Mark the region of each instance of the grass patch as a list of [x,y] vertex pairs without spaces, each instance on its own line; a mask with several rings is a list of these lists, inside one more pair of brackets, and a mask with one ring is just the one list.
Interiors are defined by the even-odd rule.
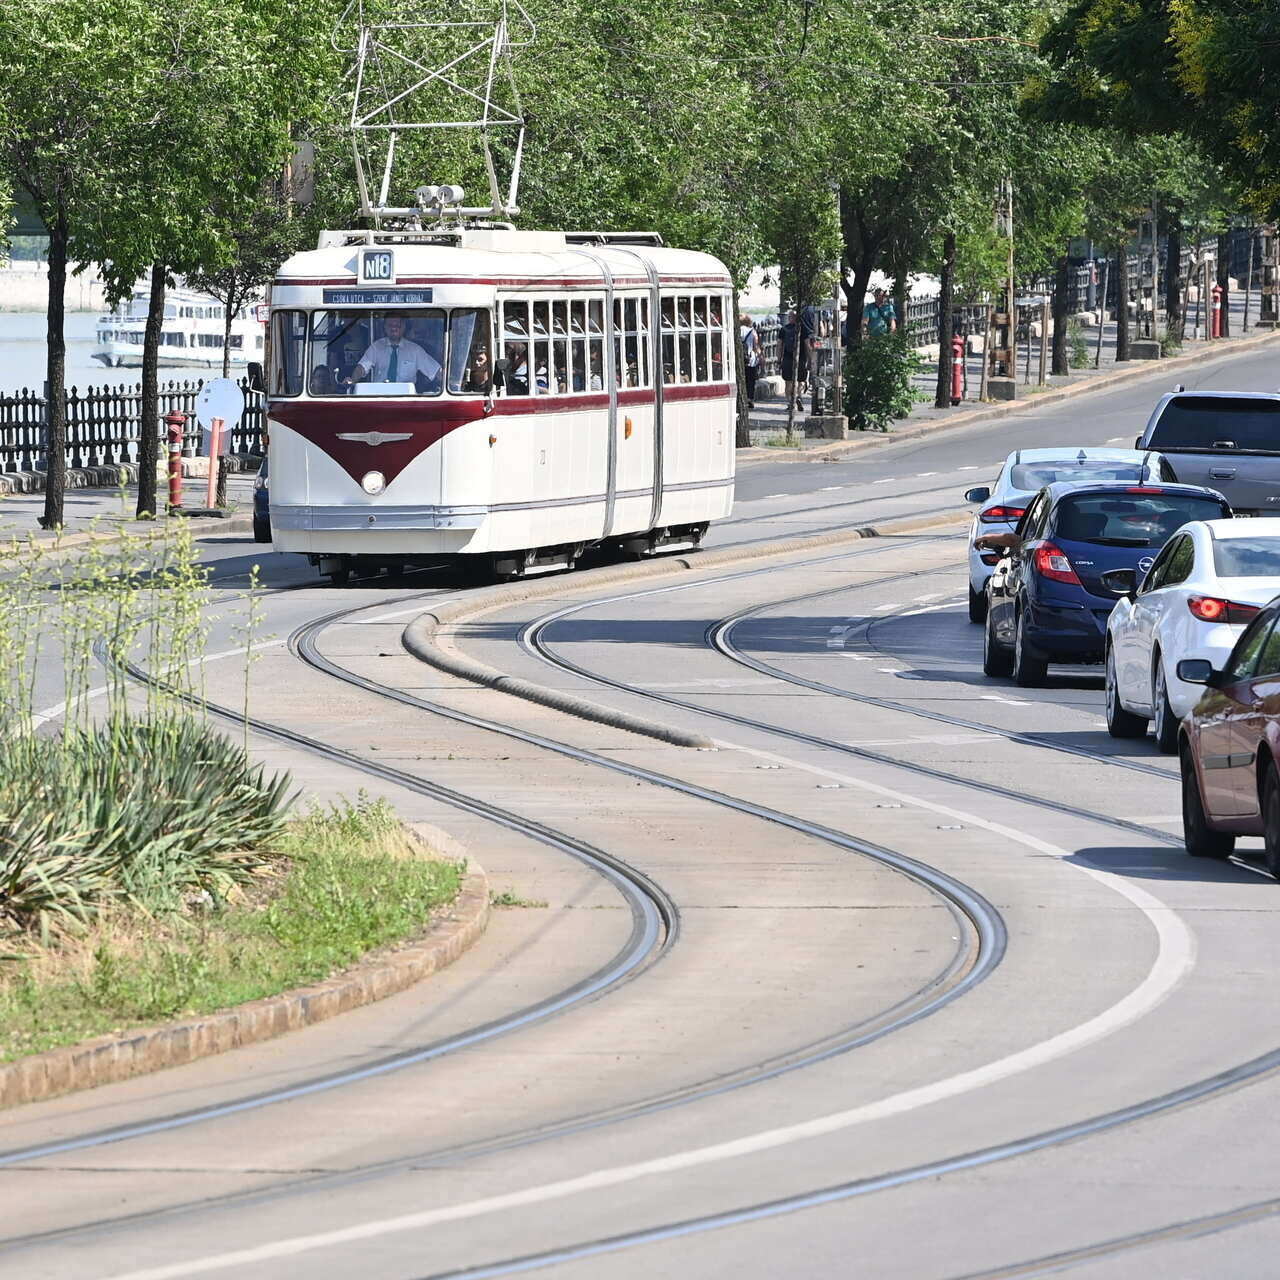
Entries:
[[463,878],[462,865],[427,857],[410,842],[389,806],[361,798],[356,804],[316,810],[284,827],[248,881],[221,900],[201,888],[189,894],[179,909],[158,916],[129,904],[102,910],[86,927],[40,944],[28,931],[0,937],[0,1062],[135,1026],[209,1012],[323,979],[373,950],[419,934],[434,910],[456,898]]
[[545,908],[550,904],[545,900],[537,900],[524,898],[512,891],[507,890],[499,892],[490,892],[490,905],[495,908],[504,909],[532,909]]

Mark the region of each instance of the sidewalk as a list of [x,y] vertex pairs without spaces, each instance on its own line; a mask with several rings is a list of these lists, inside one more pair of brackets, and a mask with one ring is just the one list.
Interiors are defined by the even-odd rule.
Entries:
[[[112,488],[67,490],[64,500],[64,536],[88,532],[94,527],[105,530],[122,527],[138,532],[156,528],[155,522],[141,522],[133,519],[136,502],[136,486],[126,486],[123,490]],[[0,542],[31,535],[39,542],[54,542],[58,536],[40,529],[38,518],[43,514],[45,495],[41,493],[0,494]],[[254,474],[234,473],[228,476],[228,509],[237,516],[252,513]],[[193,506],[203,506],[205,499],[204,480],[188,479],[184,487],[185,500]],[[228,520],[203,518],[192,520],[193,527],[202,535],[218,531]],[[167,497],[167,487],[160,485],[157,496],[162,505]]]
[[[914,380],[918,399],[910,415],[893,423],[888,432],[852,432],[848,442],[804,438],[804,423],[809,414],[809,400],[797,407],[794,444],[787,446],[784,439],[787,414],[785,399],[759,402],[751,414],[752,451],[738,450],[738,460],[856,449],[874,442],[937,429],[979,416],[976,411],[1004,413],[1017,412],[1020,406],[1042,404],[1047,393],[1078,394],[1092,384],[1104,384],[1118,377],[1128,378],[1169,368],[1170,385],[1178,381],[1177,370],[1185,362],[1194,364],[1209,354],[1224,354],[1263,339],[1274,332],[1251,326],[1247,335],[1212,341],[1187,339],[1176,357],[1157,361],[1115,362],[1115,321],[1105,324],[1101,365],[1096,370],[1092,364],[1098,337],[1098,326],[1084,328],[1082,334],[1089,346],[1090,365],[1062,377],[1047,376],[1045,384],[1037,386],[1039,340],[1032,339],[1030,381],[1025,381],[1025,344],[1020,348],[1017,371],[1017,401],[984,403],[976,398],[981,379],[982,355],[968,355],[965,363],[969,397],[951,409],[937,409],[933,403],[936,381],[936,361],[930,360]],[[1243,319],[1243,293],[1232,294],[1232,334],[1239,334]],[[1250,319],[1256,322],[1258,303],[1256,293],[1251,304]]]

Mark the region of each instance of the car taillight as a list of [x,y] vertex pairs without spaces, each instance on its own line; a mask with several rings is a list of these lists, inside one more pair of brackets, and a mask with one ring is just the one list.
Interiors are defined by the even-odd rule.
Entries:
[[1015,522],[1021,518],[1024,513],[1025,509],[1021,508],[1001,506],[995,506],[981,512],[979,518],[983,523]]
[[1051,580],[1076,585],[1082,585],[1066,554],[1054,545],[1046,542],[1036,548],[1034,560],[1035,571],[1042,576]]
[[1123,492],[1131,494],[1164,494],[1164,488],[1147,486],[1139,486],[1137,487],[1127,487]]
[[1193,615],[1201,620],[1213,623],[1237,624],[1249,622],[1260,610],[1260,606],[1234,602],[1220,598],[1193,595],[1188,597],[1188,606]]
[[982,563],[988,566],[994,566],[1000,562],[1001,556],[999,552],[981,552],[980,557]]

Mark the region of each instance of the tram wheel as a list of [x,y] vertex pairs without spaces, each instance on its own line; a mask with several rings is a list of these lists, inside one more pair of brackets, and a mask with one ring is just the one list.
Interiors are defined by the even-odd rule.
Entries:
[[405,571],[405,565],[403,561],[397,560],[386,562],[383,567],[386,575],[390,577],[399,577],[403,575]]
[[352,565],[345,561],[327,571],[326,575],[333,586],[342,586],[348,583],[352,575]]

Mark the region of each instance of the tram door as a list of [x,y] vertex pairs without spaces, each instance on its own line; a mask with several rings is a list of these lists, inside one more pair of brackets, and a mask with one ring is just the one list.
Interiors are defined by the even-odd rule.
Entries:
[[656,376],[651,335],[653,317],[651,296],[648,290],[616,291],[611,308],[611,341],[616,384],[616,401],[612,415],[613,448],[611,462],[610,491],[614,497],[610,533],[620,535],[644,532],[651,528],[655,482],[660,481],[658,445],[660,422],[655,386]]

